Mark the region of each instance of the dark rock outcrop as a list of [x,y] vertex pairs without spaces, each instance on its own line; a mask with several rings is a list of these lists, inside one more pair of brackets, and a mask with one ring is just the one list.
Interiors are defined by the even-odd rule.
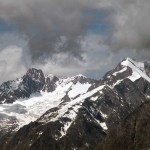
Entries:
[[150,101],[147,101],[139,107],[124,120],[121,124],[116,127],[113,128],[104,140],[100,143],[98,145],[96,149],[97,150],[146,150],[150,149]]

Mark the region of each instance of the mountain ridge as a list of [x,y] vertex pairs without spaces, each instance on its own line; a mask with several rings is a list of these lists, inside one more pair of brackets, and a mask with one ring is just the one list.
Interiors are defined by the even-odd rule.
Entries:
[[[18,150],[21,146],[24,149],[44,149],[59,150],[63,149],[67,150],[74,149],[94,149],[98,143],[104,139],[113,127],[119,124],[138,107],[149,99],[150,95],[150,91],[149,64],[145,62],[143,63],[137,62],[129,58],[127,58],[118,64],[116,68],[110,71],[100,80],[93,80],[81,75],[65,79],[60,79],[52,75],[50,77],[44,76],[45,79],[40,71],[32,75],[31,73],[34,69],[27,72],[27,79],[25,75],[23,80],[28,89],[31,94],[29,98],[25,99],[17,100],[11,104],[4,104],[0,104],[0,113],[6,116],[11,108],[12,117],[9,114],[8,121],[1,119],[0,120],[4,125],[0,127],[0,132],[2,135],[2,139],[0,143],[4,150],[7,149],[13,149]],[[45,143],[48,137],[54,142]],[[39,92],[38,96],[34,95],[31,97],[34,91]],[[27,122],[22,122],[21,117],[27,118]],[[26,136],[21,135],[25,129]],[[3,143],[5,138],[7,142],[6,144]],[[16,118],[12,119],[13,114]],[[13,125],[10,123],[13,119]],[[38,145],[40,139],[41,145]],[[46,106],[44,110],[42,106]],[[18,112],[15,112],[17,107]],[[45,144],[43,146],[42,140]],[[68,144],[65,143],[69,140]],[[16,123],[14,128],[14,122]],[[7,125],[9,123],[10,126]]]

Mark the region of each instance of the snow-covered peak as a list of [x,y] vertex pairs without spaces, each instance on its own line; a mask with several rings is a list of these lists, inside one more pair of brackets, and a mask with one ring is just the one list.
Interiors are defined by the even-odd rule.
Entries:
[[55,75],[51,74],[47,75],[45,75],[45,78],[54,79],[52,78],[57,77]]
[[87,77],[81,74],[76,75],[71,77],[63,78],[61,79],[65,81],[70,81],[75,79],[78,78],[86,78],[87,80]]
[[132,69],[132,75],[128,77],[130,80],[134,82],[135,81],[141,77],[148,81],[149,83],[150,81],[150,79],[147,75],[145,71],[144,64],[145,63],[137,62],[129,58],[128,58],[122,62],[121,65],[124,66],[128,67]]
[[128,57],[129,58],[126,58],[123,62],[122,60],[121,65],[131,67],[129,68],[133,68],[131,66],[131,64],[143,71],[144,71],[144,63],[140,62],[138,62]]
[[150,64],[146,62],[145,63],[136,61],[128,57],[118,64],[116,68],[110,71],[104,76],[103,81],[106,85],[108,85],[113,88],[115,87],[113,86],[120,84],[123,80],[127,78],[131,80],[133,82],[134,82],[139,79],[142,78],[148,81],[149,83],[150,81]]
[[74,84],[76,84],[78,82],[82,84],[88,83],[92,83],[91,84],[95,82],[95,80],[93,79],[88,78],[85,76],[81,74],[71,77],[64,78],[60,78],[59,81],[61,85],[70,83],[70,82]]
[[87,78],[87,77],[81,74],[77,74],[79,75],[74,76],[74,78],[79,77]]

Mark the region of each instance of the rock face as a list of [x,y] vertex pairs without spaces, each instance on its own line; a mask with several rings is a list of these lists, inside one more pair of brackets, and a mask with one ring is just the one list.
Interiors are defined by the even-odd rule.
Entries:
[[148,150],[150,147],[150,101],[147,101],[139,107],[124,120],[121,124],[116,127],[114,127],[105,139],[98,145],[96,149],[99,150]]
[[[106,73],[102,80],[95,80],[89,79],[84,76],[80,75],[71,78],[61,79],[53,75],[45,76],[41,70],[30,69],[25,76],[15,81],[8,81],[8,88],[0,88],[5,95],[9,97],[11,91],[14,98],[10,100],[6,98],[4,99],[1,98],[0,111],[1,116],[0,121],[0,132],[1,136],[0,141],[0,146],[2,150],[42,150],[88,150],[95,149],[98,143],[103,143],[104,139],[107,139],[112,132],[112,130],[137,110],[142,105],[150,99],[150,81],[149,74],[150,70],[149,63],[140,63],[128,58],[120,62],[116,68]],[[11,82],[15,83],[19,80],[17,88],[12,88]],[[14,90],[19,90],[21,94],[16,96]],[[99,144],[100,147],[103,144]]]
[[32,68],[33,69],[29,69],[25,75],[23,77],[13,81],[4,82],[0,87],[0,103],[12,103],[18,99],[20,98],[31,97],[29,96],[33,93],[39,92],[43,87],[45,83],[45,78],[43,72],[40,70],[39,70]]

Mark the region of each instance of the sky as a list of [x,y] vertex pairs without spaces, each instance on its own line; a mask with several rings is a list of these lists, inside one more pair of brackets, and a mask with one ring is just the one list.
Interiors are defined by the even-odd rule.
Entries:
[[149,17],[150,11],[150,0],[68,0],[0,0],[0,74],[1,72],[0,83],[20,77],[25,74],[28,69],[33,67],[38,69],[42,69],[45,74],[53,74],[59,77],[73,76],[79,74],[83,74],[90,78],[100,79],[105,73],[113,68],[122,60],[127,57],[130,57],[139,61],[149,60],[150,56],[150,21]]

